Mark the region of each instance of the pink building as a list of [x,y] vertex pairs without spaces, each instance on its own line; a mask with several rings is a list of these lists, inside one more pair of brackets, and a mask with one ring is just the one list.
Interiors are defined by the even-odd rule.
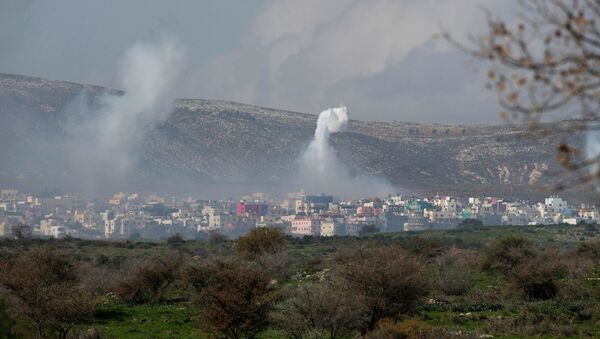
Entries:
[[318,218],[313,218],[308,217],[304,218],[297,218],[291,221],[291,234],[299,236],[319,236],[320,232],[321,220]]
[[248,203],[241,201],[236,204],[236,216],[258,216],[258,217],[262,216],[267,215],[268,211],[268,205],[261,203]]

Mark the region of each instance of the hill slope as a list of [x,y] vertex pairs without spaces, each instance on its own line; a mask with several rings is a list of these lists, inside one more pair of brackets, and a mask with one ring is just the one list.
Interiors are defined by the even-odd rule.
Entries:
[[[333,136],[332,142],[340,158],[353,173],[365,173],[383,177],[403,188],[457,192],[479,191],[500,194],[514,190],[526,192],[539,181],[541,174],[551,164],[557,142],[551,139],[546,140],[518,138],[519,133],[505,127],[488,125],[468,126],[431,124],[372,122],[352,120],[347,131]],[[294,168],[296,160],[311,139],[317,116],[222,101],[182,99],[177,101],[174,112],[149,132],[140,146],[137,174],[145,181],[177,175],[190,179],[216,183],[247,184],[276,183],[288,179]],[[13,75],[0,74],[0,142],[3,146],[0,151],[0,180],[3,185],[12,184],[16,179],[47,178],[41,181],[66,174],[64,156],[68,150],[63,142],[68,134],[68,106],[84,92],[86,100],[92,101],[100,95],[108,92],[118,96],[120,92],[99,87]]]

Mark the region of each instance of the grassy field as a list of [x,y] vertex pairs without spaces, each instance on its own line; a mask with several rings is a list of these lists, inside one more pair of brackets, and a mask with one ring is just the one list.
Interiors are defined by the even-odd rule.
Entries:
[[[582,243],[597,241],[600,237],[594,227],[559,225],[555,226],[514,226],[482,227],[478,229],[377,234],[366,237],[289,239],[281,255],[285,257],[287,271],[283,281],[278,282],[279,286],[294,286],[311,279],[330,267],[329,258],[342,248],[373,247],[397,244],[411,251],[426,263],[423,273],[431,285],[426,297],[421,299],[414,310],[393,320],[397,326],[417,329],[444,330],[444,336],[461,337],[481,337],[492,336],[496,338],[529,337],[600,337],[600,264],[594,260],[583,276],[571,276],[559,279],[560,295],[554,298],[539,300],[524,297],[513,288],[506,276],[497,271],[476,269],[468,292],[461,295],[449,295],[436,286],[440,270],[439,257],[451,248],[467,249],[482,255],[494,240],[510,236],[530,239],[536,248],[556,248],[566,254],[575,253]],[[105,292],[99,297],[101,306],[89,318],[77,325],[74,334],[90,337],[115,338],[196,338],[211,337],[202,320],[202,312],[195,298],[189,296],[189,290],[181,283],[174,283],[160,301],[141,304],[133,304],[122,301],[110,292]],[[25,247],[51,246],[72,254],[77,261],[94,267],[97,275],[91,278],[109,290],[111,285],[132,272],[137,263],[167,256],[182,258],[183,264],[202,258],[235,255],[233,242],[188,241],[175,244],[164,242],[106,242],[66,239],[62,240],[32,240]],[[13,241],[3,241],[0,245],[0,259],[6,260],[23,250],[23,245]],[[272,326],[257,335],[261,338],[283,338],[287,336]],[[30,328],[25,319],[18,319],[16,328],[25,336]]]

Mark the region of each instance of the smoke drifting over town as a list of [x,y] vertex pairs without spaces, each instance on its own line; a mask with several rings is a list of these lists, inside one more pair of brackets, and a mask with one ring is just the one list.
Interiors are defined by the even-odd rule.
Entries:
[[319,115],[313,139],[301,157],[301,172],[299,176],[301,180],[300,186],[313,193],[328,192],[334,194],[351,197],[362,196],[379,196],[391,193],[394,191],[391,185],[382,179],[370,176],[353,176],[345,166],[338,160],[335,149],[330,145],[330,136],[335,133],[342,132],[346,129],[349,120],[348,109],[344,106],[323,110]]
[[164,37],[154,42],[139,42],[128,49],[125,53],[118,72],[120,87],[124,90],[124,94],[106,93],[93,103],[82,97],[71,105],[68,142],[70,168],[75,177],[80,177],[88,190],[95,190],[100,183],[119,181],[126,179],[136,162],[135,151],[146,132],[157,123],[167,118],[174,106],[174,88],[183,67],[184,59],[183,50],[174,39]]

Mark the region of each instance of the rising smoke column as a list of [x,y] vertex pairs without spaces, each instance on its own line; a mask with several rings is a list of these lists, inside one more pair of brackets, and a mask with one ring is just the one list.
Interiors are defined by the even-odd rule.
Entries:
[[148,130],[157,123],[166,119],[172,110],[175,97],[174,89],[181,72],[184,58],[182,49],[175,40],[164,37],[156,41],[136,43],[125,52],[118,73],[118,78],[123,95],[106,94],[99,98],[97,104],[90,106],[85,98],[80,100],[75,110],[77,117],[71,120],[70,137],[68,146],[72,171],[71,176],[78,178],[83,189],[95,191],[100,187],[126,180],[136,162],[137,148]]
[[394,191],[391,185],[383,179],[370,176],[352,176],[349,171],[338,159],[335,151],[330,144],[330,135],[344,131],[349,121],[348,109],[344,106],[334,108],[330,108],[320,113],[318,118],[314,136],[300,160],[299,186],[314,194],[319,193],[337,194],[346,197],[382,196]]
[[314,175],[316,180],[327,178],[331,173],[335,171],[338,166],[337,158],[334,151],[329,143],[330,134],[342,131],[346,128],[349,119],[347,109],[344,105],[340,107],[330,108],[320,113],[317,121],[317,125],[314,138],[308,147],[304,155],[304,163],[309,171]]

